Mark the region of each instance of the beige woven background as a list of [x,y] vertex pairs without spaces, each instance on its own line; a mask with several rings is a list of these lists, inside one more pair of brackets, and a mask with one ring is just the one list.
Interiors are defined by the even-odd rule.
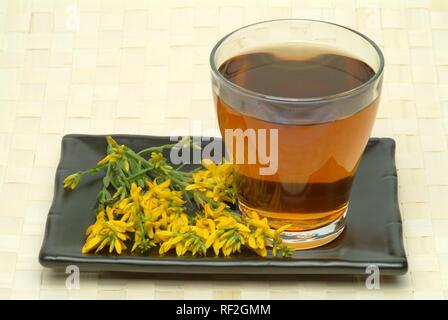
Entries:
[[[247,0],[220,1],[102,0],[0,0],[0,298],[102,298],[181,298],[262,298],[266,299],[287,298],[295,299],[318,298],[448,298],[448,0],[377,1],[359,0]],[[240,26],[262,20],[287,17],[324,19],[353,27],[369,35],[384,49],[387,65],[381,108],[373,135],[394,137],[397,142],[397,163],[399,170],[399,192],[410,271],[406,276],[395,278],[382,278],[380,290],[367,290],[364,285],[365,277],[301,277],[293,281],[252,281],[185,279],[158,279],[142,275],[82,273],[80,290],[65,289],[65,274],[43,269],[37,260],[46,218],[52,198],[54,174],[59,158],[61,137],[68,133],[134,133],[164,135],[179,127],[189,128],[193,120],[201,120],[204,129],[216,127],[210,88],[208,58],[211,47],[221,36]]]

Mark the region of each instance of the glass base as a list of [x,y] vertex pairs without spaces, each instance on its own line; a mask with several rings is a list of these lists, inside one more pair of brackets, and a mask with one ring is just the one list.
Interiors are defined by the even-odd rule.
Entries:
[[[305,250],[322,246],[336,239],[344,230],[346,223],[346,215],[348,206],[346,206],[342,209],[338,210],[338,218],[333,221],[332,222],[321,227],[309,230],[291,231],[284,231],[281,235],[284,245],[285,243],[289,247],[300,250]],[[254,209],[247,207],[243,204],[239,203],[240,209],[243,213]],[[260,216],[268,216],[262,214]],[[258,213],[260,211],[255,209]],[[290,224],[290,221],[286,222]]]
[[322,246],[332,241],[338,237],[343,231],[345,227],[346,223],[346,214],[347,210],[346,209],[343,215],[342,215],[336,220],[329,224],[325,226],[320,228],[307,231],[292,232],[286,231],[282,233],[283,243],[287,244],[289,247],[301,250],[305,250]]

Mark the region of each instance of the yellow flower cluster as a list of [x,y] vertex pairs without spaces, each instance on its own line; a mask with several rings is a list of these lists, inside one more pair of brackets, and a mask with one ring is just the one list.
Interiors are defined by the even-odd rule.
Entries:
[[[159,185],[156,180],[152,182],[148,180],[147,182],[148,190],[142,193],[142,188],[132,183],[129,197],[116,201],[112,207],[107,206],[105,210],[107,214],[105,215],[103,210],[99,212],[95,223],[87,229],[87,233],[88,237],[83,248],[83,254],[97,248],[96,253],[100,250],[108,243],[111,253],[115,247],[117,253],[120,254],[122,250],[127,248],[123,241],[128,240],[133,240],[132,252],[139,247],[143,251],[147,251],[150,247],[155,245],[155,231],[166,228],[178,217],[187,217],[184,211],[184,202],[181,191],[173,191],[169,188],[171,181],[167,180]],[[102,236],[107,234],[107,238]]]
[[206,197],[215,201],[216,202],[222,202],[235,203],[236,199],[236,192],[235,190],[233,168],[230,163],[216,164],[209,159],[204,159],[202,163],[206,170],[201,170],[192,174],[193,182],[184,189],[188,190],[198,190],[206,195]]
[[244,247],[262,256],[267,256],[267,247],[272,246],[274,256],[281,242],[280,233],[289,226],[276,230],[270,229],[266,218],[261,219],[256,212],[251,212],[247,217],[243,217],[229,209],[225,202],[234,202],[235,198],[231,191],[233,187],[233,175],[230,165],[226,164],[217,165],[208,161],[203,164],[205,169],[193,174],[191,183],[185,189],[194,192],[198,192],[213,200],[213,202],[206,202],[194,216],[186,213],[185,201],[182,197],[183,191],[171,190],[171,180],[166,180],[159,184],[156,178],[154,181],[147,180],[145,189],[132,182],[129,197],[117,201],[111,206],[107,206],[99,212],[95,223],[87,229],[87,239],[83,249],[83,254],[92,251],[98,252],[108,245],[109,252],[115,251],[120,255],[127,247],[126,243],[132,243],[131,252],[138,248],[141,253],[147,252],[151,247],[157,246],[159,254],[163,255],[172,250],[180,257],[188,252],[192,255],[207,255],[208,249],[213,250],[214,254],[228,256],[240,251]]
[[130,216],[123,214],[123,211],[119,211],[117,207],[114,206],[113,208],[109,207],[99,212],[97,216],[96,221],[93,225],[89,226],[86,231],[87,237],[85,244],[82,249],[82,253],[86,253],[94,249],[98,252],[101,250],[108,245],[110,254],[114,250],[119,254],[127,248],[124,242],[129,239],[128,232],[133,232],[134,230],[133,223],[128,221]]
[[[151,147],[136,152],[126,146],[118,144],[113,138],[109,136],[106,156],[92,168],[74,173],[64,179],[64,188],[74,189],[85,175],[94,175],[101,171],[105,172],[102,188],[98,194],[98,207],[96,220],[86,231],[87,238],[81,252],[99,252],[106,248],[110,253],[137,252],[144,255],[154,246],[161,255],[174,251],[180,256],[185,254],[196,255],[205,255],[213,251],[215,255],[229,256],[245,248],[265,257],[268,252],[267,248],[271,245],[274,256],[279,248],[284,256],[292,251],[281,244],[280,234],[289,227],[288,225],[274,231],[270,228],[266,218],[260,218],[256,212],[251,212],[245,215],[232,211],[232,206],[237,201],[235,175],[231,163],[216,164],[209,160],[202,161],[202,170],[187,172],[180,170],[182,166],[174,168],[162,152],[177,145],[173,144]],[[180,144],[194,147],[189,139]],[[148,160],[143,154],[151,154]]]
[[111,152],[104,158],[97,163],[99,165],[104,165],[110,163],[116,162],[117,160],[121,159],[122,155],[125,151],[126,148],[125,145],[118,145],[115,140],[108,136],[107,139],[108,141],[111,145]]

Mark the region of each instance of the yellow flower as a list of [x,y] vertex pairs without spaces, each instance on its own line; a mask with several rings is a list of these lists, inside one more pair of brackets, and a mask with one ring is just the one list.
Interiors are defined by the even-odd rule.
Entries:
[[119,146],[118,145],[118,144],[111,136],[107,136],[106,139],[109,145],[113,147]]
[[209,218],[198,216],[196,218],[196,222],[195,226],[203,230],[207,230],[210,233],[214,232],[216,229],[216,225],[214,220]]
[[290,228],[291,228],[292,224],[286,224],[288,225],[284,225],[281,227],[276,229],[275,232],[275,236],[278,236],[283,232]]
[[236,190],[234,184],[234,172],[231,164],[226,163],[220,164],[216,164],[209,159],[202,160],[202,164],[205,170],[201,170],[192,174],[192,182],[184,189],[188,191],[197,190],[202,193],[208,198],[216,202],[226,202],[235,203],[236,199]]
[[116,146],[111,149],[113,153],[115,153],[119,155],[122,155],[126,150],[126,149],[125,145],[119,145],[121,146]]
[[177,216],[171,217],[171,228],[172,230],[177,232],[177,231],[181,232],[181,229],[184,227],[188,227],[189,223],[189,220],[187,214],[183,213],[181,213],[181,214]]
[[140,195],[142,188],[136,185],[138,184],[132,182],[130,192],[131,198],[134,203],[138,204],[140,200]]
[[64,180],[64,188],[69,188],[73,189],[77,186],[80,181],[81,176],[77,173],[67,176]]
[[112,197],[112,199],[116,199],[117,198],[123,194],[124,190],[123,186],[122,186],[118,188]]
[[217,229],[221,229],[234,228],[237,224],[237,222],[233,219],[227,216],[221,216],[217,218],[214,220],[218,222],[216,226]]
[[114,220],[114,209],[107,206],[106,213],[100,211],[97,216],[96,222],[86,230],[87,238],[85,243],[82,249],[82,253],[87,253],[95,249],[97,253],[102,250],[105,246],[109,245],[109,252],[115,251],[119,254],[126,249],[126,245],[123,242],[130,238],[127,233],[135,231],[133,224],[125,221],[124,216],[119,220]]
[[149,191],[149,194],[157,196],[159,199],[163,199],[169,197],[171,194],[171,190],[167,187],[169,187],[171,183],[171,179],[168,179],[163,182],[164,183],[158,184],[156,179],[152,182],[148,179],[146,182],[149,188],[148,193]]
[[152,152],[150,158],[150,162],[151,162],[155,164],[165,161],[165,158],[162,153],[158,152]]
[[222,213],[225,208],[225,204],[223,203],[220,204],[218,208],[214,209],[213,210],[211,206],[208,202],[204,207],[205,216],[208,217],[215,219],[221,216]]
[[173,249],[175,249],[177,255],[180,256],[184,255],[186,252],[190,252],[193,256],[197,254],[205,255],[206,249],[204,243],[204,239],[198,234],[192,226],[192,229],[185,233],[181,233],[173,231],[157,231],[156,235],[162,242],[159,249],[159,254],[163,255],[164,254]]
[[261,248],[255,249],[254,250],[259,256],[266,257],[267,255],[267,251],[266,247]]
[[106,163],[111,163],[115,162],[121,158],[121,155],[113,153],[108,155],[97,163],[99,165],[108,164]]

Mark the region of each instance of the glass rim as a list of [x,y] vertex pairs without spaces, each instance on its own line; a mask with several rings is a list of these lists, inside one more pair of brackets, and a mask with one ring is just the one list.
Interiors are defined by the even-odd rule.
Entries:
[[[383,73],[385,62],[384,56],[379,46],[371,39],[365,35],[351,28],[331,22],[313,19],[288,18],[284,19],[278,19],[266,20],[243,26],[234,30],[223,37],[215,44],[210,54],[209,60],[212,71],[213,74],[227,85],[232,88],[242,92],[248,95],[263,99],[277,102],[292,103],[308,103],[329,101],[338,99],[353,95],[366,89],[370,85],[379,79]],[[305,98],[291,98],[267,95],[251,90],[247,89],[232,82],[223,76],[219,71],[214,59],[219,48],[224,41],[236,33],[243,30],[257,25],[275,22],[289,21],[293,22],[295,21],[314,22],[326,24],[345,29],[359,36],[368,42],[375,50],[379,58],[379,64],[378,71],[367,81],[356,87],[349,90],[334,94],[319,97]]]

